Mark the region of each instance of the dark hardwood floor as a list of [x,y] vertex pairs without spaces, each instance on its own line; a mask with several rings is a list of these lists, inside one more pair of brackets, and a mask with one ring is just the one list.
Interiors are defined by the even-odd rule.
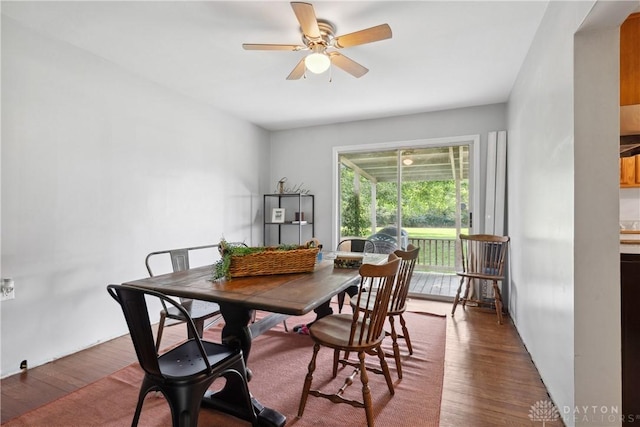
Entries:
[[[458,426],[467,425],[477,427],[502,425],[519,426],[536,424],[529,418],[531,407],[537,402],[549,399],[545,388],[513,325],[507,316],[503,325],[497,325],[495,313],[488,310],[471,308],[457,310],[454,319],[450,315],[451,304],[413,299],[409,309],[447,315],[447,336],[445,359],[445,370],[440,422],[440,426]],[[128,365],[136,360],[134,349],[127,335],[7,378],[0,381],[1,395],[1,423],[45,404],[112,373]],[[184,327],[177,326],[165,329],[163,345],[170,345],[184,339]],[[546,422],[545,426],[561,426],[560,421]]]

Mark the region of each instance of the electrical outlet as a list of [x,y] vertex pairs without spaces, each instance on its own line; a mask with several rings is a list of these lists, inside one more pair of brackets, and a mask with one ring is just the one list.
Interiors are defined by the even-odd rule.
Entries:
[[9,278],[2,278],[0,281],[0,301],[9,300],[15,298],[15,290],[14,283],[13,279]]

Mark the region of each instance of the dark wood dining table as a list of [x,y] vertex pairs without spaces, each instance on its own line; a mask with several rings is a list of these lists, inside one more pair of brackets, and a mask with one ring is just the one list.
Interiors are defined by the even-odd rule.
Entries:
[[[241,348],[246,362],[249,363],[252,337],[269,328],[288,316],[300,316],[327,302],[334,296],[350,287],[359,276],[358,269],[334,268],[332,259],[317,263],[313,272],[290,274],[255,276],[212,281],[213,266],[206,266],[127,282],[122,284],[153,290],[167,295],[215,302],[219,304],[225,324],[222,330],[222,339],[224,343]],[[233,389],[238,386],[227,381],[224,388],[217,392],[207,392],[203,400],[203,405],[210,406],[246,420],[254,419],[253,414],[246,414],[232,402],[239,393]],[[287,417],[273,409],[264,407],[254,396],[253,405],[260,426],[283,427]],[[386,261],[387,255],[380,254],[367,254],[362,262],[377,264]],[[261,310],[274,313],[259,322],[251,323],[253,310]],[[248,370],[249,379],[252,373]]]

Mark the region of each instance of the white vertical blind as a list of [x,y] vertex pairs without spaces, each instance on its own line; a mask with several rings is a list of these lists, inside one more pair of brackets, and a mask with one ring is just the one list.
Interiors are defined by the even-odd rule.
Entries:
[[488,133],[487,150],[486,173],[485,198],[485,210],[484,233],[489,234],[494,234],[495,208],[495,198],[496,158],[497,132],[493,131]]
[[505,204],[506,176],[506,131],[493,131],[488,134],[487,158],[486,191],[484,232],[489,234],[504,235]]
[[495,217],[494,226],[494,234],[499,235],[504,235],[505,217],[505,205],[506,183],[506,139],[507,135],[505,130],[498,133],[496,160],[496,189],[494,217]]
[[[489,234],[500,235],[504,235],[505,202],[506,180],[506,131],[493,131],[488,134],[486,174],[485,216],[484,227],[484,233]],[[478,284],[479,288],[478,290],[483,299],[493,299],[493,291],[488,283],[483,280]],[[508,298],[506,290],[502,284],[503,298]],[[475,287],[473,289],[475,293]]]

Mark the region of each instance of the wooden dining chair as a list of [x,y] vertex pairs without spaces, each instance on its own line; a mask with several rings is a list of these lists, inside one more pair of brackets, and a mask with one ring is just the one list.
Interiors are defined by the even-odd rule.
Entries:
[[[470,298],[470,287],[474,280],[482,280],[491,282],[493,291],[493,301],[499,324],[503,324],[503,305],[500,288],[497,283],[504,281],[504,266],[510,238],[506,236],[502,236],[483,234],[476,234],[472,235],[460,234],[462,265],[462,270],[456,273],[460,278],[460,283],[453,304],[451,315],[454,315],[458,304],[462,303],[463,309],[469,301],[481,305],[487,303],[480,298]],[[464,292],[461,297],[462,287],[466,283]]]
[[[144,374],[133,419],[131,425],[135,427],[138,423],[145,397],[151,391],[161,392],[167,400],[171,413],[173,427],[197,427],[202,398],[216,378],[224,377],[226,381],[225,389],[233,390],[236,413],[254,426],[258,426],[258,419],[255,413],[247,383],[246,368],[241,349],[202,340],[196,331],[196,327],[187,310],[173,299],[157,292],[124,285],[109,285],[106,290],[120,305],[127,323],[140,367],[144,370]],[[152,330],[148,312],[147,297],[154,297],[162,300],[165,305],[180,313],[189,330],[192,338],[159,355],[154,345]]]
[[[379,265],[365,264],[360,267],[361,282],[371,288],[376,288],[378,292],[358,292],[353,314],[332,314],[315,321],[309,328],[310,336],[314,342],[313,353],[305,379],[297,417],[302,417],[309,395],[328,399],[334,403],[346,403],[357,408],[365,408],[367,426],[374,426],[373,408],[367,373],[369,369],[365,363],[365,355],[372,354],[379,358],[380,372],[384,375],[390,394],[394,395],[394,389],[389,370],[381,344],[385,336],[384,327],[391,295],[401,262],[397,256],[390,254],[387,263]],[[356,368],[336,393],[330,394],[311,388],[318,354],[321,347],[332,348],[334,353],[332,376],[337,377],[340,352],[352,352],[358,354],[358,362],[346,363]],[[362,401],[343,397],[344,392],[359,372],[362,385]],[[372,310],[360,310],[360,305],[376,307]]]
[[[410,244],[406,251],[397,250],[393,253],[402,260],[401,262],[395,285],[389,301],[387,316],[390,326],[390,331],[385,334],[392,337],[392,342],[393,354],[386,355],[394,358],[399,378],[402,378],[402,368],[398,338],[404,338],[409,354],[413,354],[413,350],[408,329],[403,315],[406,311],[406,302],[413,273],[420,249]],[[361,309],[370,311],[376,308],[371,305],[363,305],[366,301],[361,298]],[[398,335],[395,326],[395,317],[399,319],[402,330],[402,335]],[[373,293],[378,290],[370,288],[369,292]],[[356,302],[352,301],[352,308]],[[375,301],[372,295],[371,301]],[[344,357],[348,359],[348,353]]]
[[[336,251],[354,252],[366,254],[375,252],[375,245],[373,241],[363,238],[348,238],[340,241],[336,248]],[[343,291],[337,295],[338,307],[338,312],[341,313],[344,305],[345,298],[347,291]],[[354,284],[354,287],[349,289],[350,295],[358,292]]]
[[[205,326],[205,321],[209,320],[207,327],[223,319],[218,303],[190,299],[186,298],[180,298],[180,303],[193,320],[196,326],[196,330],[201,338]],[[190,253],[194,251],[213,249],[217,248],[219,244],[211,244],[202,246],[165,250],[152,252],[147,255],[145,259],[145,265],[150,277],[154,276],[151,265],[153,259],[156,257],[169,255],[173,272],[188,270],[190,267]],[[164,328],[166,326],[181,324],[186,320],[181,311],[166,305],[161,299],[163,308],[160,312],[160,317],[156,341],[156,349],[159,351]],[[169,319],[175,322],[167,325]]]

